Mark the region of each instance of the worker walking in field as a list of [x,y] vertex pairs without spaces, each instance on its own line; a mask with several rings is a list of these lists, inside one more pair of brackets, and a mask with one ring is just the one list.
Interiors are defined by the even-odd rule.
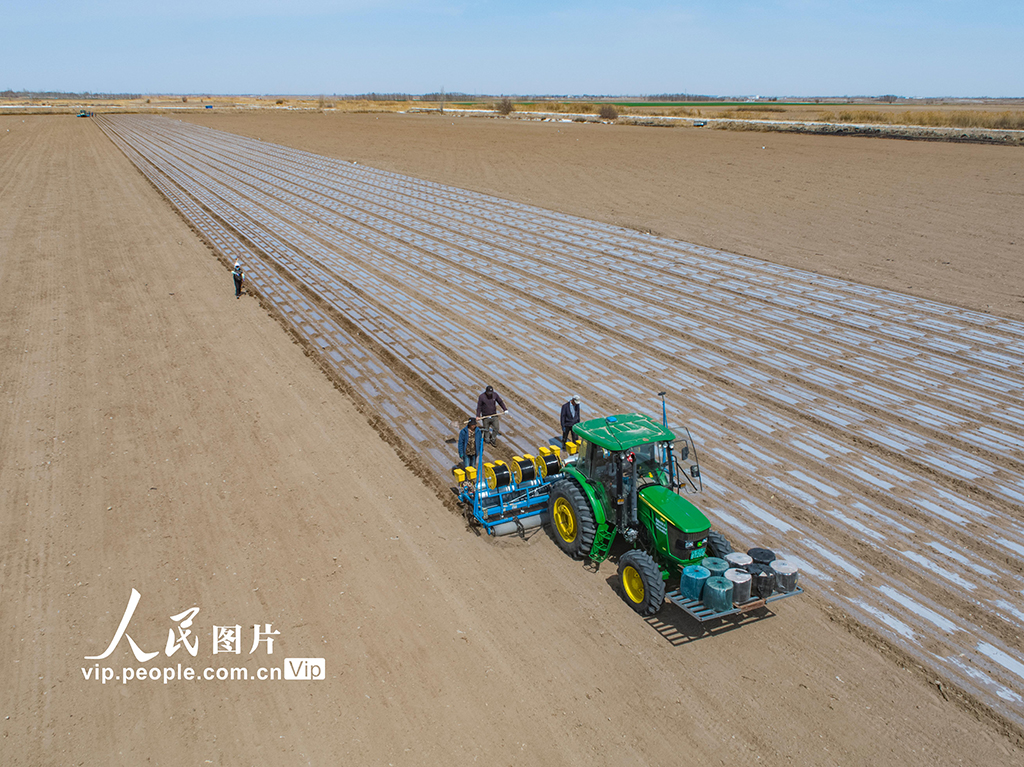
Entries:
[[476,411],[477,424],[484,429],[484,440],[490,442],[491,446],[496,446],[500,430],[500,420],[496,410],[499,405],[502,409],[503,414],[508,414],[508,409],[500,396],[494,390],[493,385],[487,385],[485,391],[479,395]]
[[236,298],[240,298],[244,277],[244,275],[240,261],[236,260],[232,274],[234,282]]
[[459,433],[458,440],[458,451],[462,469],[475,464],[476,456],[476,418],[469,418],[466,423]]
[[573,427],[580,422],[581,418],[580,413],[580,407],[581,401],[579,395],[573,395],[569,401],[562,405],[560,413],[560,422],[562,430],[562,436],[561,441],[564,448],[571,434],[572,442],[577,440]]

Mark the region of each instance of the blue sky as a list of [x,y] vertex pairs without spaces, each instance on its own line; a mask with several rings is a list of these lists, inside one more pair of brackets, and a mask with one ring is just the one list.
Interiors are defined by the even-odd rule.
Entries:
[[702,0],[633,4],[613,1],[361,0],[171,0],[158,4],[124,0],[0,0],[0,89],[154,93],[295,94],[452,91],[495,94],[644,94],[685,92],[720,95],[786,95],[1024,96],[1024,0],[758,0]]

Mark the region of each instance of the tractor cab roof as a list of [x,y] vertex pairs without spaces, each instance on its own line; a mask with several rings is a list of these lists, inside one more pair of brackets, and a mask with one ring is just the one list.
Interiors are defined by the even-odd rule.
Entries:
[[635,413],[586,420],[575,425],[573,429],[578,436],[591,443],[611,451],[620,451],[649,443],[675,440],[675,435],[661,424],[647,416]]

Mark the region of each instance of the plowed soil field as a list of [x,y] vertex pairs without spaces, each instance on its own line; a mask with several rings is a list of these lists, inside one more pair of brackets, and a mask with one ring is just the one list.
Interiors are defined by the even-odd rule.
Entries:
[[[0,710],[5,764],[674,764],[1021,764],[1020,585],[1020,359],[1023,160],[1016,149],[403,116],[252,115],[193,118],[235,136],[157,119],[0,118],[0,396],[1,597]],[[612,561],[595,571],[565,559],[543,533],[495,540],[473,532],[444,495],[452,422],[490,380],[512,401],[505,450],[523,450],[552,436],[559,401],[579,389],[591,416],[622,403],[652,412],[651,384],[668,382],[675,420],[695,425],[709,491],[696,499],[738,543],[766,542],[802,561],[807,592],[758,622],[707,632],[673,607],[641,620],[616,595]],[[242,254],[258,297],[235,298],[224,260]],[[322,681],[261,679],[290,660],[296,673],[323,668]]]

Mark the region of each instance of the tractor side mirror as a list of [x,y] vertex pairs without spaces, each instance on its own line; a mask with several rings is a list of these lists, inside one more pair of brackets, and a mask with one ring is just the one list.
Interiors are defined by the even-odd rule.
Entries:
[[691,477],[696,478],[700,477],[700,471],[698,465],[690,465],[690,473]]

